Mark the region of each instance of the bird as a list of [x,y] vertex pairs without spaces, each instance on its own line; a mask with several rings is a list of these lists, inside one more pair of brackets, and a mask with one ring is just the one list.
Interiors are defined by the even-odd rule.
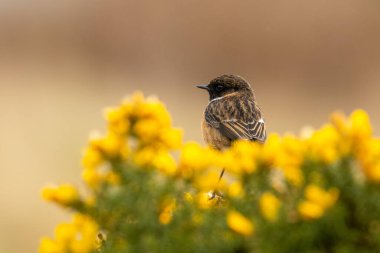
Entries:
[[[265,142],[267,137],[266,130],[266,125],[260,108],[256,100],[254,92],[248,82],[238,75],[222,75],[213,79],[206,85],[197,85],[196,87],[206,90],[209,95],[209,102],[203,114],[201,125],[204,141],[213,148],[219,150],[223,150],[230,147],[234,141],[243,139],[263,143]],[[224,171],[224,167],[219,177],[219,181],[223,177]]]

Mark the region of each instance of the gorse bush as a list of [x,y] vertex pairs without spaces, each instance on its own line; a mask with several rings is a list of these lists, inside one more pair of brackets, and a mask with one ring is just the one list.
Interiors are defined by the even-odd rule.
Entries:
[[[265,145],[247,141],[236,141],[231,148],[220,152],[193,142],[182,144],[182,131],[171,126],[170,116],[163,105],[158,100],[135,94],[132,98],[126,99],[120,106],[106,111],[107,131],[105,135],[91,137],[83,156],[83,179],[88,189],[86,194],[79,194],[77,188],[68,184],[44,189],[42,193],[44,199],[54,202],[72,211],[74,216],[72,221],[58,225],[52,238],[42,238],[39,253],[78,253],[99,252],[103,253],[134,252],[346,252],[380,252],[380,139],[373,138],[371,127],[367,114],[361,110],[355,111],[347,118],[338,113],[332,115],[330,121],[318,130],[307,129],[299,136],[270,134]],[[218,182],[222,167],[226,170],[225,176]]]

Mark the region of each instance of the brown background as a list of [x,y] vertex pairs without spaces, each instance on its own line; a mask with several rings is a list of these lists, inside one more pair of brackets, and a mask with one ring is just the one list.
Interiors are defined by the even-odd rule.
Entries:
[[333,110],[340,109],[348,112],[359,107],[370,112],[376,133],[379,133],[380,118],[378,114],[380,85],[380,2],[375,0],[317,1],[264,1],[198,0],[176,1],[97,1],[93,0],[41,1],[21,1],[2,0],[0,4],[0,167],[1,174],[0,193],[0,252],[35,252],[41,235],[51,235],[55,224],[68,217],[67,213],[39,199],[39,189],[49,182],[71,182],[80,185],[80,153],[91,130],[103,128],[104,123],[101,117],[101,108],[118,103],[124,96],[135,90],[142,90],[146,94],[155,94],[163,100],[172,114],[175,125],[186,129],[185,139],[201,141],[199,122],[203,109],[207,103],[207,95],[193,87],[224,73],[239,74],[251,82],[266,118],[270,132],[297,132],[305,125],[319,127]]

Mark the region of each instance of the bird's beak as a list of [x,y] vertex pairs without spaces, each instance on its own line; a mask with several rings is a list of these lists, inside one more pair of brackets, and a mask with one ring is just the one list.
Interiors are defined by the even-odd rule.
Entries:
[[202,89],[209,90],[209,89],[208,85],[198,85],[195,87]]

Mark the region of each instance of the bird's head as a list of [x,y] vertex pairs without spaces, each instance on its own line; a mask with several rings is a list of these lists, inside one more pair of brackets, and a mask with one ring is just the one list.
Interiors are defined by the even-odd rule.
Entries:
[[241,77],[236,75],[222,75],[210,81],[210,83],[206,85],[199,85],[196,87],[207,90],[209,94],[211,100],[225,96],[233,93],[240,94],[244,94],[253,97],[253,93],[251,88],[248,82]]

